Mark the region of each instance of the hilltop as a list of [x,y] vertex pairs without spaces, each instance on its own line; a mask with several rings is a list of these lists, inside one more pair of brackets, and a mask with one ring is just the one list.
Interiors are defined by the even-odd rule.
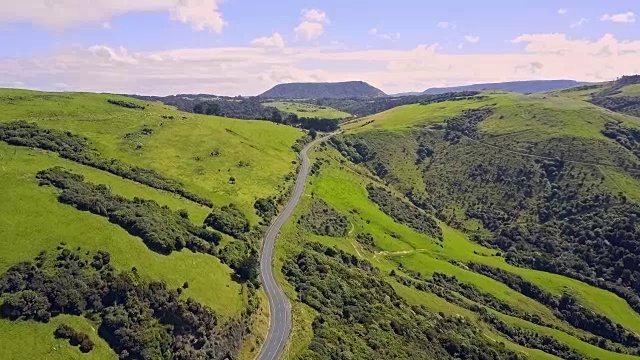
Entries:
[[430,88],[424,91],[423,94],[440,94],[449,92],[472,91],[494,90],[514,92],[526,94],[527,93],[544,92],[568,88],[584,84],[573,80],[535,80],[531,81],[517,81],[511,82],[489,83],[474,84],[470,85],[453,87],[434,88]]
[[280,84],[261,94],[259,97],[269,99],[316,99],[329,98],[333,99],[348,98],[373,98],[387,96],[384,92],[362,81],[351,81],[349,82],[321,83],[296,83]]

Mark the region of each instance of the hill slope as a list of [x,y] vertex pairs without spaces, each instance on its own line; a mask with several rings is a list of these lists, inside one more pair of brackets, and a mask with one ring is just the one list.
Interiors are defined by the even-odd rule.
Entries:
[[324,83],[296,83],[280,84],[258,96],[263,98],[272,99],[311,99],[332,98],[336,99],[343,98],[372,98],[386,96],[384,92],[362,81],[352,81],[348,82]]
[[560,96],[580,99],[588,101],[594,104],[619,113],[640,117],[640,74],[633,76],[624,76],[617,80],[612,82],[588,85],[577,87],[556,92],[553,94]]
[[515,92],[520,93],[530,93],[551,91],[561,89],[569,88],[575,86],[582,85],[582,83],[572,80],[537,80],[533,81],[518,81],[512,82],[490,83],[475,84],[463,86],[438,88],[430,88],[423,92],[423,94],[440,94],[449,92],[472,91],[494,90]]
[[[316,152],[315,176],[309,181],[308,198],[284,231],[279,251],[282,279],[294,304],[294,336],[290,348],[291,357],[324,358],[352,350],[360,359],[383,353],[386,358],[451,358],[477,350],[498,359],[520,356],[533,359],[637,359],[639,354],[640,310],[636,289],[635,249],[638,244],[638,204],[640,200],[639,157],[606,134],[612,121],[625,129],[640,129],[640,120],[604,110],[586,102],[551,96],[507,94],[398,107],[345,126],[345,131]],[[442,316],[429,322],[442,331],[436,336],[424,321],[435,313]],[[458,344],[449,331],[464,333],[465,345]],[[447,323],[449,314],[461,319],[457,328]],[[449,354],[441,354],[432,341],[435,337]],[[498,352],[486,338],[501,344]],[[413,334],[432,334],[422,341]],[[405,307],[412,306],[413,315],[405,315]]]
[[[256,212],[255,203],[276,205],[272,199],[285,197],[296,157],[292,147],[301,134],[299,130],[262,121],[237,120],[189,114],[158,104],[111,95],[0,90],[0,246],[0,336],[7,345],[0,349],[0,358],[22,359],[45,358],[94,358],[143,357],[135,352],[182,351],[209,358],[239,357],[254,358],[257,333],[253,324],[264,316],[255,285],[256,250],[264,214]],[[60,323],[87,334],[95,347],[88,355],[53,334]],[[37,299],[37,312],[24,307],[24,299]],[[184,330],[195,342],[181,342]],[[199,332],[185,330],[186,322],[199,328]],[[170,321],[160,315],[168,310],[174,316]],[[30,260],[33,267],[17,265]],[[30,280],[15,283],[16,277]],[[68,271],[58,274],[59,267]]]

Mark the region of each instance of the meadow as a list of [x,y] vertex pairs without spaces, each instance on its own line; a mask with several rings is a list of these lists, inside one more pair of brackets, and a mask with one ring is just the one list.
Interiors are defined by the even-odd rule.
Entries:
[[294,102],[279,101],[275,102],[267,102],[262,105],[274,107],[283,112],[294,114],[300,117],[332,119],[341,119],[352,118],[351,114],[326,106],[321,106],[299,102]]

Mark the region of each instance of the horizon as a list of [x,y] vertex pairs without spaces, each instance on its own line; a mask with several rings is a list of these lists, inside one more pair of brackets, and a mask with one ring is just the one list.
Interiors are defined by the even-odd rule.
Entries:
[[388,94],[422,92],[429,88],[460,86],[482,83],[567,79],[582,82],[611,81],[621,76],[640,73],[640,33],[637,29],[636,18],[640,4],[624,1],[613,4],[601,1],[586,4],[578,0],[567,0],[558,2],[525,0],[517,4],[505,4],[496,0],[483,4],[466,1],[456,1],[435,6],[412,0],[403,0],[391,7],[378,0],[371,2],[363,14],[359,4],[342,5],[337,0],[309,1],[296,5],[280,1],[267,3],[230,0],[147,0],[131,3],[122,0],[96,1],[89,10],[76,0],[59,0],[54,7],[46,0],[25,0],[18,3],[5,1],[0,10],[0,87],[50,91],[100,92],[162,96],[166,95],[196,93],[230,96],[256,96],[280,83],[364,81]]

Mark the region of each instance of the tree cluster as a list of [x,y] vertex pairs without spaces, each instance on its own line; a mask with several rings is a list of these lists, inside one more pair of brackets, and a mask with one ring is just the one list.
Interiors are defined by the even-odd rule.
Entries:
[[333,136],[330,140],[330,142],[344,157],[357,164],[373,160],[376,156],[375,152],[371,150],[365,141],[358,139],[353,140],[344,138],[339,136]]
[[419,232],[439,240],[443,240],[442,230],[434,219],[429,215],[414,205],[396,196],[384,188],[375,186],[370,183],[367,188],[369,199],[378,205],[381,210],[398,222],[406,225]]
[[106,101],[111,104],[131,109],[140,109],[144,110],[145,106],[140,105],[130,102],[126,102],[121,100],[117,100],[109,99]]
[[[624,126],[622,123],[613,122],[609,122],[605,124],[605,129],[601,132],[606,136],[614,140],[621,145],[627,149],[633,152],[636,156],[640,158],[640,128],[633,128]],[[640,116],[640,112],[639,114],[636,116]],[[640,99],[639,102],[640,105]]]
[[405,96],[383,97],[365,99],[363,98],[350,98],[332,99],[328,98],[313,100],[304,101],[314,105],[331,107],[356,116],[361,117],[379,113],[400,106],[412,104],[421,104],[425,105],[447,101],[452,101],[463,100],[476,97],[479,93],[474,91],[464,91],[466,92],[449,93],[433,95],[417,95]]
[[[236,356],[248,329],[245,320],[233,321],[227,324],[219,324],[218,316],[209,308],[191,299],[183,300],[177,290],[168,289],[165,283],[150,281],[140,277],[136,272],[118,272],[109,263],[109,253],[99,252],[90,257],[62,248],[58,253],[53,255],[43,252],[33,261],[15,265],[0,277],[0,294],[4,298],[35,293],[44,304],[42,311],[48,312],[52,316],[63,314],[84,316],[100,322],[98,333],[122,359],[230,359]],[[11,313],[10,319],[49,321],[45,318],[36,316],[27,308],[16,308],[5,301],[1,307],[2,316]],[[59,329],[59,336],[73,336],[72,332],[67,329]]]
[[216,230],[239,239],[243,239],[246,233],[250,232],[250,223],[246,216],[235,204],[232,203],[221,207],[214,207],[211,212],[204,221],[204,224]]
[[72,346],[78,346],[82,353],[88,353],[93,350],[94,344],[91,340],[87,334],[77,331],[69,325],[64,324],[60,324],[54,332],[54,337],[57,338],[67,339]]
[[254,208],[258,216],[262,218],[265,224],[269,224],[272,219],[277,215],[278,211],[278,207],[276,202],[273,198],[269,197],[270,198],[263,198],[257,199],[254,203]]
[[300,224],[313,233],[317,235],[335,237],[343,237],[347,235],[349,223],[347,217],[341,214],[336,210],[327,204],[324,200],[317,198],[313,198],[311,205],[308,211],[300,217],[299,222]]
[[444,139],[448,141],[455,143],[459,142],[463,135],[464,136],[474,139],[478,137],[478,124],[486,119],[495,112],[495,108],[485,107],[485,108],[465,110],[461,115],[450,118],[446,122]]
[[11,145],[22,146],[46,150],[58,153],[63,158],[105,171],[113,174],[154,188],[171,192],[202,205],[212,207],[213,205],[211,201],[198,195],[185,190],[178,181],[163,176],[154,170],[125,164],[116,159],[105,159],[96,150],[91,148],[86,138],[81,137],[70,132],[41,128],[36,124],[19,120],[10,123],[0,124],[0,140],[4,141]]

